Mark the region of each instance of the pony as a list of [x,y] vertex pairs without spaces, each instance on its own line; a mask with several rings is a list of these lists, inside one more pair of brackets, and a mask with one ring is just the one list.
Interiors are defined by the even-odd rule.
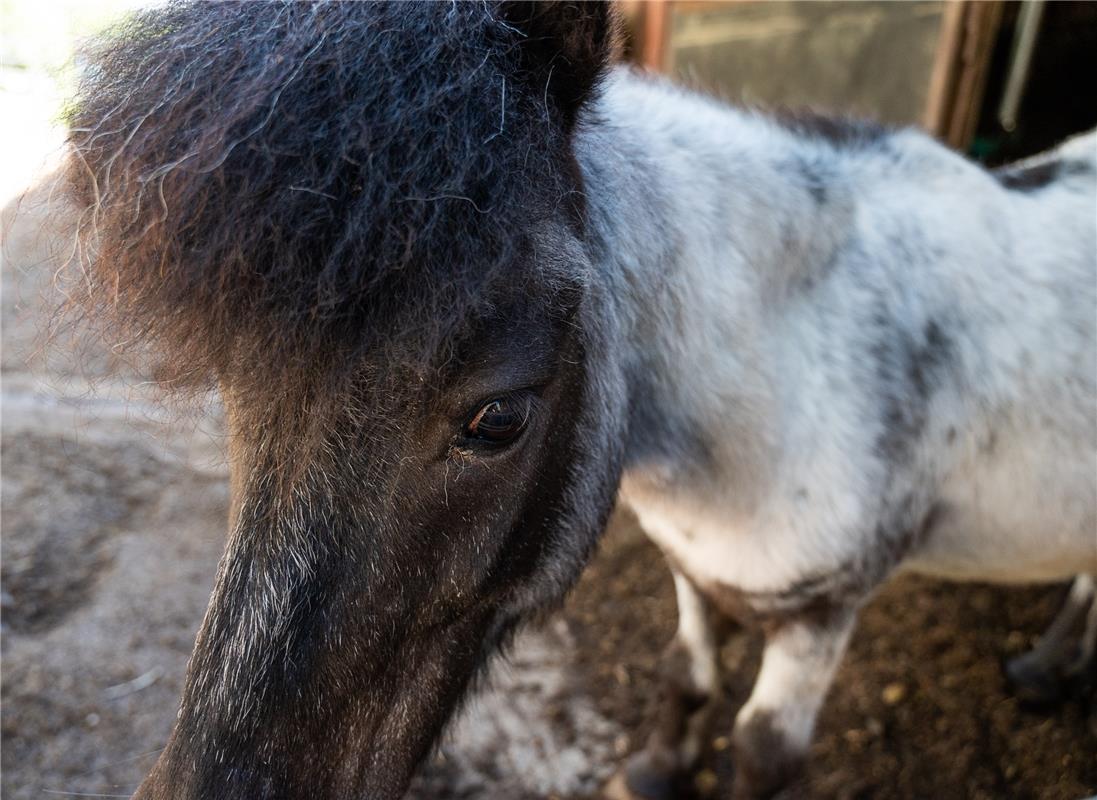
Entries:
[[[592,554],[616,501],[627,503],[668,558],[680,608],[661,720],[646,747],[626,763],[608,791],[659,799],[695,760],[718,679],[710,615],[730,615],[767,632],[761,674],[735,725],[735,797],[762,797],[783,787],[804,761],[816,715],[863,603],[892,573],[909,570],[961,579],[1052,581],[1097,570],[1095,137],[1075,140],[1033,162],[990,173],[916,131],[823,117],[741,111],[616,65],[618,27],[607,3],[177,3],[132,15],[91,47],[71,115],[69,189],[83,209],[76,234],[89,311],[112,336],[155,352],[161,384],[179,393],[217,387],[226,409],[234,501],[225,550],[187,674],[176,725],[137,798],[398,798],[462,700],[520,624],[558,606]],[[1058,634],[1013,671],[1031,686],[1065,671]],[[1071,657],[1093,656],[1093,581],[1080,577],[1062,630],[1089,614],[1089,636]]]

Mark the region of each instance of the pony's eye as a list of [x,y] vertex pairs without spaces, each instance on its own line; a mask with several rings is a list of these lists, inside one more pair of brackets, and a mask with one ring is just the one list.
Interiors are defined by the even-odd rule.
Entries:
[[495,444],[506,443],[516,438],[526,426],[529,410],[528,401],[519,396],[507,396],[494,399],[482,406],[472,417],[465,428],[465,437]]

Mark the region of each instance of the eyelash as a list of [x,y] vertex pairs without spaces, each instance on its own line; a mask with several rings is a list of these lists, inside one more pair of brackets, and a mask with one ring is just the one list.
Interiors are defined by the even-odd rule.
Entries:
[[[530,387],[511,391],[484,399],[478,406],[475,412],[466,418],[454,443],[455,449],[468,452],[470,448],[478,448],[488,451],[505,449],[509,445],[521,438],[540,405],[541,401],[535,388]],[[477,436],[471,430],[472,426],[484,417],[494,403],[508,403],[517,406],[515,410],[521,415],[515,434],[510,438],[493,442],[488,436]]]

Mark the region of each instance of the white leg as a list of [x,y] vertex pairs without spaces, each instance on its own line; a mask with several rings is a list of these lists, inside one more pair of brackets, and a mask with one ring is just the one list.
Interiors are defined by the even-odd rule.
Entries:
[[1085,627],[1081,640],[1077,659],[1070,667],[1071,674],[1080,674],[1092,664],[1097,653],[1097,597],[1091,601]]
[[737,715],[734,736],[736,774],[734,796],[738,798],[766,797],[796,778],[806,758],[816,718],[846,648],[856,618],[853,610],[838,610],[823,617],[791,619],[773,627],[768,634],[761,669],[749,699]]
[[[698,704],[705,705],[718,694],[720,682],[717,647],[705,602],[690,582],[679,573],[673,572],[679,614],[678,627],[673,646],[684,653],[688,668],[690,687]],[[707,720],[701,713],[694,713],[687,721],[678,746],[679,758],[682,768],[687,768],[695,764],[701,753],[707,733]],[[672,656],[667,662],[673,666],[675,660]]]
[[708,735],[711,701],[719,692],[718,652],[705,601],[688,580],[672,569],[678,606],[678,630],[664,654],[661,669],[663,676],[663,697],[656,726],[643,750],[632,757],[622,772],[611,783],[607,793],[610,797],[658,800],[676,797],[675,780],[696,763]]
[[719,675],[717,649],[705,601],[687,578],[672,569],[678,609],[678,627],[673,645],[681,649],[686,655],[691,688],[701,695],[713,696],[719,688]]

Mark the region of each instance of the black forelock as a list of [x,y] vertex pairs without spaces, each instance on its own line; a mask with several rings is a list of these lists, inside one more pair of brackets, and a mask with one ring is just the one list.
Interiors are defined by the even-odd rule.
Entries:
[[90,210],[81,231],[93,254],[91,295],[125,330],[157,345],[178,376],[203,379],[228,372],[291,386],[297,374],[315,375],[379,349],[433,352],[502,287],[512,291],[545,279],[529,255],[528,233],[537,222],[554,216],[576,191],[568,164],[567,111],[532,74],[518,53],[525,37],[493,3],[199,3],[181,3],[131,16],[92,48],[70,119],[74,149],[73,183]]

